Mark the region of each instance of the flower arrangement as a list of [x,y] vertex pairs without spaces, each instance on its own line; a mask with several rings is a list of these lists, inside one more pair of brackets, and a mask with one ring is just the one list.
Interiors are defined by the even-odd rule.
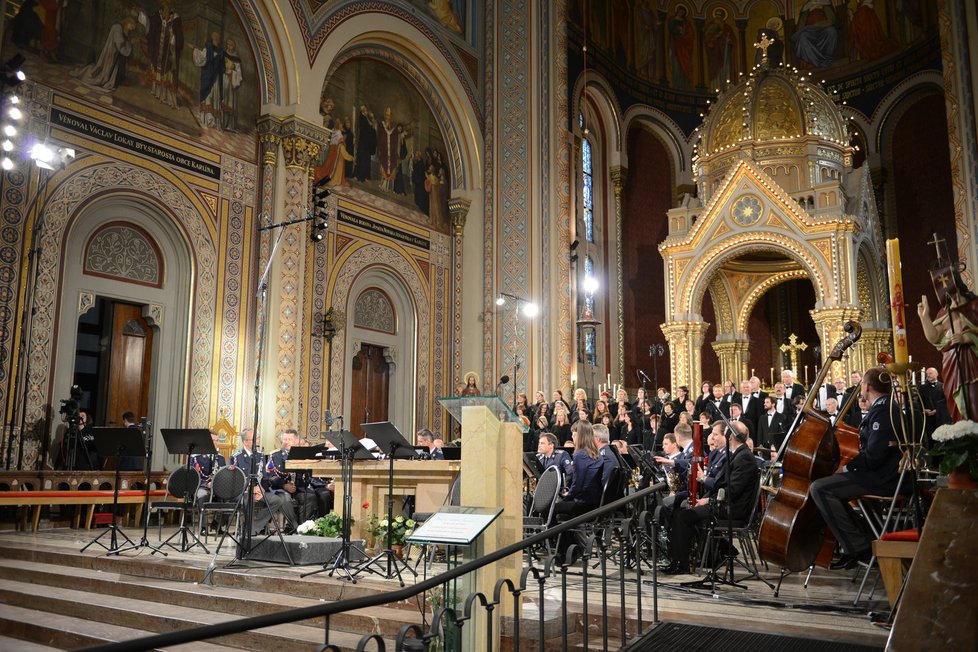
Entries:
[[406,519],[402,516],[396,516],[393,520],[392,525],[389,525],[389,520],[385,518],[379,520],[372,514],[366,530],[373,536],[379,544],[386,545],[388,532],[389,529],[391,536],[391,545],[397,545],[401,546],[405,545],[407,537],[413,534],[416,524],[414,520],[410,518]]
[[943,425],[937,428],[931,437],[935,443],[930,450],[930,454],[942,456],[940,467],[941,473],[947,475],[960,467],[965,467],[973,479],[978,479],[978,423],[970,420],[962,420],[953,424]]
[[[342,518],[339,513],[332,512],[326,516],[313,520],[308,520],[298,526],[296,530],[298,534],[313,536],[339,538],[342,533]],[[351,517],[351,526],[354,521]]]

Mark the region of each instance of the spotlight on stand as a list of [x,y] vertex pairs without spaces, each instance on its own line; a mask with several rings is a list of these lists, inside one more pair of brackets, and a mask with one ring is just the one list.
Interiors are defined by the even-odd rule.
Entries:
[[331,177],[327,176],[316,182],[313,194],[313,203],[312,210],[315,220],[312,232],[310,236],[311,241],[315,243],[321,242],[325,236],[328,223],[329,209],[327,200],[331,193],[329,189],[325,186],[329,182]]
[[45,143],[37,143],[31,148],[30,157],[39,168],[47,170],[54,170],[66,166],[76,155],[74,148],[65,148],[63,147],[53,148]]
[[12,88],[20,85],[26,80],[26,76],[21,68],[25,61],[24,55],[17,53],[4,64],[0,76],[0,83],[5,88]]
[[499,306],[505,305],[506,301],[505,297],[504,297],[500,295],[496,298],[495,303],[498,307]]
[[322,241],[326,235],[327,223],[325,222],[316,221],[313,226],[313,229],[310,235],[310,239],[314,244]]

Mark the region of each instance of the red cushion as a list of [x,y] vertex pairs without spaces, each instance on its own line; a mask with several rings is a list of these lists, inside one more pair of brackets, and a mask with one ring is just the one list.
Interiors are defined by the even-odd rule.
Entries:
[[[71,497],[89,497],[89,496],[113,498],[114,494],[113,490],[52,490],[50,491],[6,491],[0,492],[0,496],[7,497],[30,497],[35,498],[48,497],[52,498]],[[136,496],[145,494],[144,490],[120,490],[119,496]],[[150,490],[150,496],[161,496],[166,495],[166,490]]]
[[909,541],[914,542],[919,541],[919,529],[906,529],[908,530],[897,531],[884,534],[880,539],[884,541]]

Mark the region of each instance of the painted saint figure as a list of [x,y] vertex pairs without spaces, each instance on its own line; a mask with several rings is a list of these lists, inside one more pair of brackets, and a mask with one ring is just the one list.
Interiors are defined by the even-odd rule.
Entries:
[[397,168],[399,164],[400,134],[393,119],[392,107],[387,106],[384,111],[384,118],[377,126],[377,153],[380,165],[381,188],[388,192],[393,192],[393,185],[397,175]]
[[712,18],[704,30],[704,38],[706,53],[707,76],[712,88],[721,89],[725,87],[728,81],[735,80],[737,72],[737,40],[733,29],[727,22],[727,10],[719,6],[713,12]]
[[377,133],[374,123],[373,113],[369,111],[366,105],[361,105],[357,119],[356,130],[355,160],[353,177],[359,181],[368,181],[371,177],[371,157],[377,152]]
[[874,0],[861,0],[859,5],[851,15],[847,32],[850,57],[854,59],[856,55],[863,60],[871,60],[880,58],[896,50],[899,46],[895,41],[888,37],[874,8]]
[[152,94],[157,100],[171,107],[177,107],[177,94],[179,82],[179,70],[180,58],[184,45],[182,21],[179,15],[171,9],[171,0],[161,0],[159,11],[148,18],[141,11],[140,20],[147,29],[147,42],[152,73]]
[[236,40],[229,38],[226,41],[223,80],[224,97],[222,103],[222,125],[225,131],[237,132],[238,92],[243,80],[241,64],[241,57],[237,54]]
[[187,46],[193,49],[193,59],[195,66],[201,69],[199,98],[200,122],[204,127],[220,129],[222,125],[221,110],[224,92],[223,86],[225,53],[222,44],[220,32],[212,31],[210,39],[203,48],[195,48],[192,43]]
[[113,91],[125,81],[126,62],[132,51],[132,43],[129,36],[136,28],[137,23],[134,18],[127,16],[122,21],[111,26],[109,33],[98,58],[95,63],[70,72],[84,84],[100,88],[107,91]]
[[791,37],[796,56],[800,61],[802,68],[821,68],[830,66],[834,60],[839,37],[835,23],[836,15],[831,0],[808,0],[801,8],[798,23],[800,27]]
[[670,40],[672,80],[672,88],[687,90],[691,88],[694,75],[693,66],[695,47],[695,35],[693,26],[688,17],[688,11],[685,6],[679,5],[674,16],[668,22],[668,31]]

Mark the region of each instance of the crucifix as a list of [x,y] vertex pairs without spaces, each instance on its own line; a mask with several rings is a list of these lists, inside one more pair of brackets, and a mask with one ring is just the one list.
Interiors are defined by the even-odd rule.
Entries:
[[798,365],[798,352],[806,350],[809,346],[803,342],[799,342],[797,336],[793,333],[789,335],[788,344],[783,344],[779,347],[782,352],[790,352],[791,367],[794,372],[797,373]]
[[932,239],[925,244],[934,245],[938,263],[942,262],[941,245],[945,243],[944,239],[939,238],[934,231]]
[[758,42],[754,44],[754,48],[761,50],[762,56],[762,62],[766,62],[768,57],[767,52],[768,48],[776,42],[768,38],[767,34],[762,34],[762,35]]

